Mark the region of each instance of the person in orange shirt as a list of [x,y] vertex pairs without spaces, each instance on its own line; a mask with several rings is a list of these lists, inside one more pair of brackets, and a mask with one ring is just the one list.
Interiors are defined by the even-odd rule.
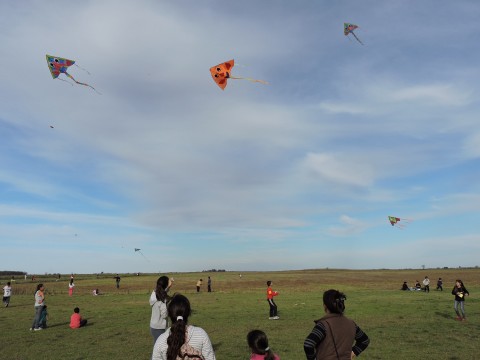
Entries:
[[87,320],[82,318],[80,314],[80,310],[77,306],[74,310],[74,313],[71,315],[70,328],[74,329],[82,327],[86,325],[87,324]]
[[273,297],[278,295],[279,293],[275,291],[273,291],[271,287],[272,281],[267,281],[267,299],[270,308],[269,317],[270,320],[276,320],[280,318],[277,314],[278,310],[276,305],[273,299]]

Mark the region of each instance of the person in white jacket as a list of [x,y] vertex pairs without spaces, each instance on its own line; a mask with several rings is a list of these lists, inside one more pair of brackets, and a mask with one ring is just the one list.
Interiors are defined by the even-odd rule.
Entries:
[[161,276],[157,281],[155,290],[151,294],[149,301],[151,308],[150,332],[153,338],[154,345],[159,336],[164,333],[167,327],[167,303],[170,299],[167,293],[172,285],[172,281],[166,276]]

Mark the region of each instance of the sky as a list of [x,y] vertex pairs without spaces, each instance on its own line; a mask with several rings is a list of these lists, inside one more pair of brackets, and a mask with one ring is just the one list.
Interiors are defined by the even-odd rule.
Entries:
[[[34,273],[177,272],[222,269],[233,271],[267,271],[321,268],[378,269],[465,267],[480,265],[480,182],[480,51],[478,29],[480,4],[477,0],[441,1],[327,1],[253,0],[231,1],[203,0],[119,0],[51,1],[0,1],[0,269]],[[268,84],[230,79],[224,92],[213,81],[208,68],[234,58],[233,76],[265,80]],[[75,83],[64,75],[52,80],[45,54],[76,60],[68,71],[78,81],[93,85],[98,92]],[[343,33],[344,21],[360,26],[354,32],[364,45]],[[399,217],[404,228],[389,225],[388,215]]]

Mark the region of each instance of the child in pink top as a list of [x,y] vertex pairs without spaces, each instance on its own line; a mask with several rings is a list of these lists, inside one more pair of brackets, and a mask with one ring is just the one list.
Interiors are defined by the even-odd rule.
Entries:
[[80,314],[80,310],[77,306],[74,310],[74,313],[71,315],[70,328],[74,329],[82,327],[86,325],[87,324],[87,320],[82,318]]
[[251,355],[250,360],[280,360],[279,356],[273,353],[268,344],[268,339],[266,335],[263,331],[259,330],[251,330],[247,335],[247,341],[250,348],[252,352]]

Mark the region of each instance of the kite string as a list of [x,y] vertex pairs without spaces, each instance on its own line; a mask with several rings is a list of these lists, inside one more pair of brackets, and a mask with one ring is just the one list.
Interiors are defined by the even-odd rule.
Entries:
[[236,77],[230,76],[231,79],[242,79],[247,80],[252,82],[256,82],[264,84],[270,84],[267,81],[250,78],[242,77]]
[[92,74],[87,70],[81,67],[75,63],[74,65],[84,71],[90,75]]

